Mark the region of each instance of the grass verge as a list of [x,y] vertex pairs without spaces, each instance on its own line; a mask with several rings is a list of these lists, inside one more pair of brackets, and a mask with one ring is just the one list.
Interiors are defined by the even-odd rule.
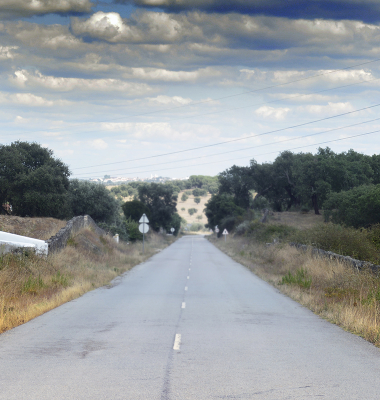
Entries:
[[0,256],[0,333],[24,323],[66,302],[76,298],[93,289],[108,284],[111,280],[147,259],[174,241],[175,237],[152,234],[148,235],[145,245],[145,251],[143,255],[141,242],[130,244],[122,243],[118,244],[112,239],[108,237],[100,237],[89,229],[84,229],[68,240],[68,246],[60,252],[44,258],[31,254],[25,253],[20,255],[14,254],[7,254]]
[[223,238],[219,239],[212,235],[207,238],[221,250],[240,263],[248,268],[261,278],[275,286],[282,292],[327,320],[340,326],[346,330],[358,335],[380,348],[380,278],[370,271],[358,271],[336,260],[318,258],[309,253],[302,252],[286,244],[267,245],[258,242],[249,237],[228,237],[226,244]]

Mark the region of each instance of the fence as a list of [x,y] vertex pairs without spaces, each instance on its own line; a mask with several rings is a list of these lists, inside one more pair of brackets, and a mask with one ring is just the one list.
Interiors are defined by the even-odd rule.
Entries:
[[347,264],[355,268],[359,271],[365,268],[370,268],[373,272],[378,273],[380,272],[380,266],[373,264],[369,262],[358,260],[351,257],[347,256],[340,255],[329,251],[325,251],[321,249],[315,248],[297,243],[290,243],[291,246],[295,247],[304,251],[307,251],[311,249],[311,253],[318,256],[331,259],[338,260]]

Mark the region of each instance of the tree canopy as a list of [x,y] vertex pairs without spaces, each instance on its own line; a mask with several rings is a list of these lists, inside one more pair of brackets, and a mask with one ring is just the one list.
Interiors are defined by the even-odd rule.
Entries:
[[63,217],[67,211],[67,192],[69,185],[70,170],[61,160],[54,158],[52,151],[36,143],[32,143],[17,141],[8,145],[0,145],[0,204],[9,203],[12,207],[13,213],[20,216]]
[[171,186],[153,183],[140,185],[138,188],[138,193],[140,201],[146,206],[147,206],[150,212],[150,225],[154,230],[158,231],[161,226],[168,231],[171,227],[172,219],[175,212],[176,212],[177,198],[178,197]]

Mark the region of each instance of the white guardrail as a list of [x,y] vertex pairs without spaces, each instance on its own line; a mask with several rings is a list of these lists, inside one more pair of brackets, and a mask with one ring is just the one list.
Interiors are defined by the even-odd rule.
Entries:
[[18,235],[0,231],[0,254],[7,253],[13,250],[20,248],[30,248],[35,250],[36,254],[44,255],[48,255],[48,244],[43,240],[35,239]]

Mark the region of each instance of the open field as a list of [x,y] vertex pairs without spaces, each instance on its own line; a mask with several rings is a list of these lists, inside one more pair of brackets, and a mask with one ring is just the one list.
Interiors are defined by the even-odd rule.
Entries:
[[[181,201],[181,196],[185,191],[179,193],[178,197],[177,208],[178,214],[183,218],[190,224],[195,223],[207,224],[207,219],[204,213],[205,204],[211,197],[211,193],[206,196],[201,196],[199,197],[201,200],[199,204],[195,203],[193,195],[190,195],[188,199],[185,202]],[[195,214],[191,215],[187,212],[189,208],[194,208],[198,210]],[[199,216],[203,216],[200,220],[196,218]],[[182,210],[183,207],[186,210]]]
[[317,215],[313,212],[304,213],[296,212],[289,212],[283,211],[285,212],[273,212],[273,215],[270,215],[269,219],[269,223],[275,225],[282,224],[286,225],[303,230],[311,228],[317,224],[322,223],[324,219],[322,215]]
[[[310,309],[317,314],[351,332],[363,337],[380,348],[380,278],[369,271],[363,271],[359,272],[352,267],[338,261],[320,258],[301,251],[284,243],[269,246],[264,243],[260,243],[247,236],[234,237],[229,235],[225,244],[224,238],[217,239],[215,234],[208,239],[224,252],[287,295]],[[287,213],[279,216],[281,223],[299,221],[298,227],[305,229],[319,223],[318,218],[313,222],[313,218],[301,214],[292,216]],[[273,219],[270,223],[277,223]]]
[[128,244],[122,242],[118,244],[111,238],[98,236],[89,228],[82,230],[69,239],[67,247],[60,252],[50,255],[46,258],[36,256],[32,254],[6,254],[0,257],[0,332],[4,332],[81,295],[90,290],[110,283],[114,278],[147,259],[174,241],[174,237],[148,233],[145,245],[145,253],[142,254],[142,243]]

